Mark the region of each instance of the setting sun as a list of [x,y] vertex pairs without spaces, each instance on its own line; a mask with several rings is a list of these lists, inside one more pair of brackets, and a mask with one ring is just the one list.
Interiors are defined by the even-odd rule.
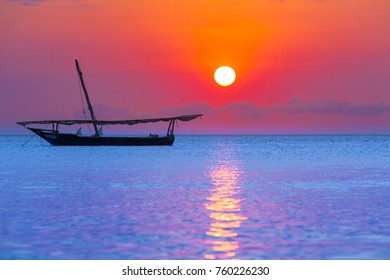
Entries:
[[235,81],[236,77],[235,71],[230,67],[228,66],[221,66],[216,70],[214,74],[214,78],[217,84],[218,84],[221,86],[229,86]]

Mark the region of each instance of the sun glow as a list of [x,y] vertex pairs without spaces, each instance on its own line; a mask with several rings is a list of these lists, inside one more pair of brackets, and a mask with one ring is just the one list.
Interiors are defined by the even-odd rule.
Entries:
[[235,81],[236,77],[235,71],[230,67],[228,66],[221,66],[216,70],[214,74],[214,78],[217,84],[218,84],[221,86],[229,86]]

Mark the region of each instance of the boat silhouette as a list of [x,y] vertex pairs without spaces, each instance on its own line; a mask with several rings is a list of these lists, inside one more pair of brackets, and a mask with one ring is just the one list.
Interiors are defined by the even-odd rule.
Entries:
[[[184,115],[173,117],[143,119],[121,120],[98,120],[95,115],[84,81],[83,76],[78,61],[75,60],[76,67],[91,117],[91,120],[50,120],[17,122],[17,124],[22,125],[54,146],[171,146],[175,141],[174,131],[175,125],[177,121],[190,121],[202,116],[202,114]],[[155,123],[158,122],[165,122],[169,123],[166,135],[162,136],[155,134],[150,134],[147,136],[108,136],[102,134],[102,128],[106,125],[130,125],[150,123]],[[94,130],[93,135],[82,135],[79,131],[75,133],[59,132],[60,126],[71,126],[73,125],[92,125]],[[41,125],[50,125],[52,129],[42,128],[37,128]]]

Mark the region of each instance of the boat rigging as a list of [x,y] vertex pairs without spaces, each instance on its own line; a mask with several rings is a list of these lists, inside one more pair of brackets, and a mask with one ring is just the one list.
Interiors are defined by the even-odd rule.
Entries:
[[[54,146],[149,146],[172,145],[175,139],[174,132],[175,123],[178,121],[188,122],[202,116],[202,114],[185,115],[173,117],[125,120],[98,120],[94,112],[85,84],[81,69],[77,60],[75,60],[76,67],[91,117],[91,120],[52,120],[30,121],[17,122],[17,124],[24,126]],[[150,123],[156,122],[169,122],[166,136],[159,136],[155,134],[151,134],[143,137],[125,136],[102,136],[99,132],[98,126],[111,125],[130,125]],[[94,134],[88,136],[77,133],[64,133],[59,131],[60,125],[71,126],[77,124],[92,124],[94,129]],[[51,129],[47,129],[37,128],[36,125],[51,125]]]

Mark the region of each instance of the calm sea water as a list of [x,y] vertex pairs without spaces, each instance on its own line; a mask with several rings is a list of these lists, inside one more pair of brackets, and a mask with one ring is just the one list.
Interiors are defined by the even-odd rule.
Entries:
[[41,142],[37,137],[22,146],[31,136],[0,136],[0,259],[390,259],[390,136],[314,136],[178,136],[173,147],[53,147]]

